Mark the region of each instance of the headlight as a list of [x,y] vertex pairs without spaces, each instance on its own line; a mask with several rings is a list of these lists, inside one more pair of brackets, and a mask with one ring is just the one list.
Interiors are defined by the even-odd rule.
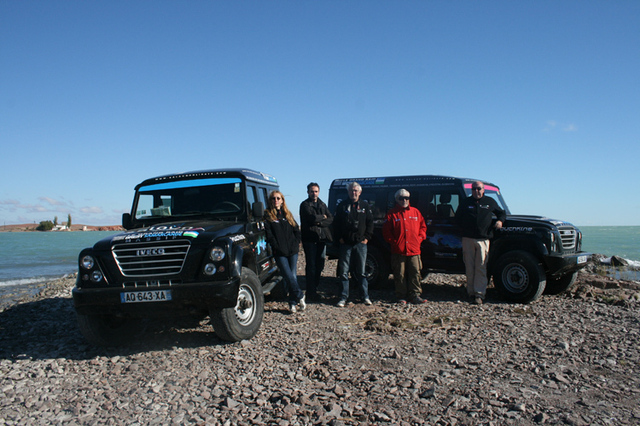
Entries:
[[87,270],[92,269],[95,265],[95,261],[93,257],[88,255],[87,255],[82,258],[81,263],[82,268],[87,269]]
[[223,260],[225,256],[225,252],[223,248],[219,247],[215,247],[211,250],[210,254],[210,258],[214,261],[219,261]]
[[94,271],[91,276],[91,281],[96,282],[96,283],[101,281],[103,278],[103,276],[101,272],[99,271]]

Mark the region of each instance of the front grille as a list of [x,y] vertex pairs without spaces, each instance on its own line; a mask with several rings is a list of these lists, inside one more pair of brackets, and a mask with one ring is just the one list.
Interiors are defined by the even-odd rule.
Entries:
[[167,241],[159,241],[121,244],[113,245],[112,252],[115,260],[122,274],[127,277],[154,276],[159,276],[179,274],[183,267],[190,245],[189,240],[171,240]]
[[156,280],[137,281],[129,282],[125,282],[122,284],[123,288],[130,289],[146,289],[158,287],[163,286],[169,286],[178,285],[182,284],[182,280],[160,279]]
[[573,250],[576,248],[577,240],[577,233],[576,229],[570,226],[562,226],[558,228],[560,234],[563,250]]

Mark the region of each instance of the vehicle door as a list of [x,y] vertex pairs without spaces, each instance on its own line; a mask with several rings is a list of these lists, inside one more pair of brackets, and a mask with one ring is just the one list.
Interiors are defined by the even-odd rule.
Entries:
[[253,217],[253,207],[255,202],[262,202],[264,207],[267,208],[267,189],[263,187],[248,182],[247,187],[248,228],[249,230],[247,237],[249,243],[255,254],[257,270],[261,280],[275,267],[275,262],[272,256],[272,250],[266,241],[266,236],[264,222],[263,218]]
[[425,219],[427,226],[427,237],[421,246],[422,254],[423,268],[435,271],[464,273],[464,266],[462,252],[461,231],[454,216],[461,200],[462,194],[453,186],[444,186],[442,187],[430,187],[421,190],[419,208]]

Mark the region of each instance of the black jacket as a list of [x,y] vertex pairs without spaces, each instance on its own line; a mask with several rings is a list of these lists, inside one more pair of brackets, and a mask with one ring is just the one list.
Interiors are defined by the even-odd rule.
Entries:
[[373,217],[372,212],[367,202],[362,200],[358,201],[355,209],[352,201],[349,199],[344,201],[337,207],[336,214],[334,218],[334,238],[337,242],[342,238],[346,244],[356,245],[365,239],[371,240],[373,233]]
[[333,221],[333,216],[329,211],[325,203],[318,199],[315,203],[308,199],[300,203],[300,208],[301,236],[302,242],[317,242],[321,241],[328,242],[332,241],[332,237],[330,227]]
[[280,210],[277,215],[276,221],[265,220],[265,224],[266,238],[267,242],[272,248],[275,256],[291,256],[299,252],[300,236],[300,230],[298,226],[293,227],[285,218]]
[[505,211],[501,209],[493,198],[484,196],[478,200],[471,196],[461,201],[456,214],[456,219],[462,229],[462,236],[477,239],[489,239],[493,237],[493,230],[492,223],[494,213],[498,220],[504,223],[506,219],[506,215]]

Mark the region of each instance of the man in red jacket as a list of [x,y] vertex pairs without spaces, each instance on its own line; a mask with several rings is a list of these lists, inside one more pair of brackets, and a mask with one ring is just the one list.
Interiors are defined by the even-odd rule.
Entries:
[[421,273],[422,265],[420,255],[421,242],[426,239],[426,224],[420,212],[416,208],[409,206],[410,193],[404,189],[400,189],[395,194],[396,206],[388,212],[383,227],[383,237],[391,246],[391,262],[394,276],[395,292],[399,303],[405,304],[409,301],[415,304],[421,304],[426,302],[421,296]]

